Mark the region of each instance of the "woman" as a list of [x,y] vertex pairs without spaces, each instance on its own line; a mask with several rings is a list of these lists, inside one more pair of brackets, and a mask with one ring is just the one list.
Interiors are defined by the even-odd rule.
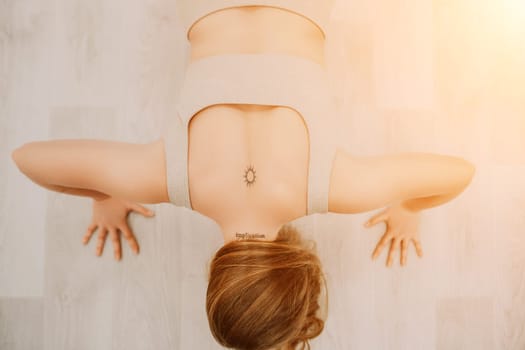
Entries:
[[22,172],[38,184],[55,191],[93,198],[93,220],[83,239],[86,244],[98,227],[97,255],[101,254],[108,231],[112,238],[116,260],[121,258],[119,230],[138,254],[138,244],[126,221],[127,213],[132,209],[148,216],[153,214],[137,203],[172,203],[190,208],[213,219],[221,228],[225,244],[216,254],[211,264],[206,304],[210,326],[215,339],[224,346],[239,349],[293,349],[298,345],[309,346],[308,340],[320,334],[325,323],[318,315],[323,276],[319,259],[287,222],[312,213],[360,213],[389,205],[387,209],[369,220],[369,226],[385,220],[387,230],[373,252],[373,259],[390,242],[387,265],[392,265],[392,252],[400,246],[401,265],[405,265],[409,241],[414,244],[418,255],[422,257],[417,228],[420,210],[445,203],[460,194],[474,176],[474,166],[463,159],[436,154],[414,153],[357,158],[337,146],[333,118],[335,113],[324,73],[324,43],[326,23],[332,6],[332,1],[288,1],[228,2],[230,8],[221,2],[187,0],[179,3],[181,17],[190,44],[190,58],[179,100],[178,115],[168,121],[163,137],[146,145],[98,140],[63,140],[31,142],[13,151],[13,158]]

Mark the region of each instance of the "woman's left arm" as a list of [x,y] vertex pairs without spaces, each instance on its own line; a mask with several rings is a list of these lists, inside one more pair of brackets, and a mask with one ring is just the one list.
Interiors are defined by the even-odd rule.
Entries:
[[372,260],[377,257],[385,245],[390,244],[386,265],[391,266],[393,262],[393,253],[399,246],[401,266],[406,264],[408,244],[413,243],[419,258],[423,255],[419,237],[420,211],[446,203],[461,194],[471,181],[475,173],[475,166],[462,158],[428,153],[405,153],[368,157],[355,157],[347,153],[342,153],[335,165],[330,190],[330,211],[342,213],[356,213],[370,210],[388,205],[389,206],[366,222],[365,227],[370,227],[382,221],[386,223],[386,230],[377,245],[372,255]]
[[411,152],[364,157],[357,157],[345,152],[340,152],[336,158],[330,184],[329,201],[329,211],[337,213],[359,213],[379,208],[401,200],[405,206],[412,210],[420,210],[436,206],[445,203],[459,195],[470,183],[475,173],[475,166],[464,159],[457,157],[431,153]]

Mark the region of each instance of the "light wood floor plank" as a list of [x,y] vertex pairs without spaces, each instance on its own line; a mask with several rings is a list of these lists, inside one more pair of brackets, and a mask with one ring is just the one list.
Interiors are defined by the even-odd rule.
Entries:
[[10,298],[0,298],[0,349],[11,350],[28,350],[39,349],[43,343],[44,336],[43,329],[43,314],[44,310],[42,298],[18,298],[12,297]]
[[[421,212],[420,235],[424,258],[417,258],[413,244],[409,246],[407,266],[399,267],[399,251],[394,252],[394,266],[386,268],[386,249],[373,261],[370,256],[386,228],[384,222],[366,230],[362,223],[383,209],[355,215],[332,214],[307,216],[293,222],[307,239],[315,239],[328,283],[328,317],[323,334],[312,341],[312,349],[333,350],[364,349],[474,349],[517,350],[525,348],[525,169],[525,104],[525,74],[522,37],[510,24],[503,2],[463,0],[455,1],[380,1],[362,2],[337,1],[327,37],[327,66],[338,105],[342,146],[350,153],[363,156],[400,152],[428,152],[460,156],[476,164],[476,174],[470,186],[449,204]],[[209,330],[205,308],[208,264],[223,240],[214,221],[190,210],[166,204],[148,206],[157,212],[154,219],[131,213],[129,221],[142,249],[137,257],[123,243],[123,260],[115,262],[111,245],[106,245],[103,257],[95,257],[96,235],[86,247],[80,241],[91,219],[91,200],[48,192],[24,177],[9,158],[11,150],[28,141],[58,138],[98,138],[141,143],[157,139],[174,113],[188,58],[188,45],[177,13],[177,1],[155,0],[145,2],[68,0],[50,2],[6,0],[0,3],[0,349],[91,350],[220,349]]]

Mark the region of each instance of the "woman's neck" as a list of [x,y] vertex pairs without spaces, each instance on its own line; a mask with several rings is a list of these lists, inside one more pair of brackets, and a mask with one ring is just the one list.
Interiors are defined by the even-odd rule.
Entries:
[[[277,237],[278,233],[282,226],[283,225],[269,225],[264,227],[255,225],[251,226],[243,225],[241,229],[240,226],[233,225],[230,227],[221,227],[222,231],[224,240],[224,245],[232,241],[238,241],[250,239],[256,239],[266,241],[274,241]],[[251,229],[245,229],[249,227]]]

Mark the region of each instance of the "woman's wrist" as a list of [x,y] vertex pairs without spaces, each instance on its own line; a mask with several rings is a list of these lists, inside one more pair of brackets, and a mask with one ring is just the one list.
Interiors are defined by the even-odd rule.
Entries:
[[412,212],[418,212],[422,210],[422,208],[420,207],[418,207],[418,203],[416,201],[414,204],[414,199],[409,199],[411,200],[403,200],[398,203],[401,207]]

